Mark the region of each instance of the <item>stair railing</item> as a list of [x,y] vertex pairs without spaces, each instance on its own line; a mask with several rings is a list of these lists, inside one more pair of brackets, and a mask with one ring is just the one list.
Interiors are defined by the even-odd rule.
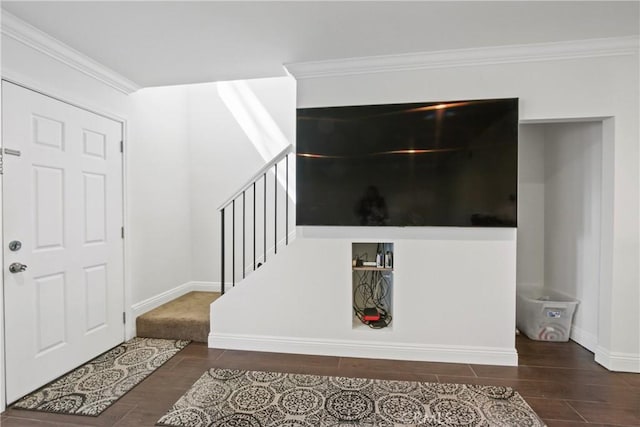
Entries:
[[[288,245],[290,228],[289,219],[289,176],[290,164],[289,157],[293,150],[293,146],[289,145],[266,164],[218,208],[221,220],[221,294],[225,294],[226,276],[226,252],[227,248],[226,235],[229,225],[226,221],[230,209],[231,223],[231,287],[235,286],[237,265],[236,230],[240,228],[237,222],[241,222],[241,230],[242,238],[241,247],[242,279],[246,277],[247,272],[246,255],[247,231],[247,223],[251,224],[249,231],[252,242],[252,253],[253,261],[249,270],[254,271],[267,261],[268,245],[268,235],[273,234],[273,254],[277,254],[278,242],[278,228],[280,219],[278,209],[278,194],[284,192],[284,245]],[[262,257],[257,257],[256,241],[259,234],[262,241]],[[262,224],[257,227],[257,204],[262,204]],[[235,207],[241,203],[242,211],[241,220],[236,220],[237,213]],[[272,182],[271,187],[273,200],[268,202],[268,181]],[[247,217],[247,204],[250,204],[249,219]],[[252,200],[248,202],[247,193]],[[266,220],[271,216],[272,222]],[[281,167],[284,162],[284,173]],[[262,198],[262,203],[256,197]],[[278,191],[278,187],[285,191]]]

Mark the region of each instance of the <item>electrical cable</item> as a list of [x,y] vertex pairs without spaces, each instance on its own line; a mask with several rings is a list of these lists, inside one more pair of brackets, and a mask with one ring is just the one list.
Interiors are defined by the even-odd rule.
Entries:
[[[377,329],[383,328],[389,325],[392,319],[387,310],[388,297],[390,294],[390,284],[388,280],[381,271],[365,271],[358,275],[359,279],[353,290],[353,307],[355,314],[362,323],[367,325],[372,328]],[[369,321],[364,319],[364,310],[367,308],[375,308],[381,316],[378,321]]]

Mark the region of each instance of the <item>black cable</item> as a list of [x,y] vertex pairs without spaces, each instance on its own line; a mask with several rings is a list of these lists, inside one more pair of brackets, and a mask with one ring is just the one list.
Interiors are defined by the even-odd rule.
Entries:
[[[353,291],[353,308],[356,315],[361,322],[376,330],[387,326],[391,323],[392,317],[387,310],[387,299],[390,293],[390,282],[380,271],[365,271],[359,275],[359,280]],[[370,321],[364,320],[364,310],[367,308],[376,308],[380,316],[379,321]]]

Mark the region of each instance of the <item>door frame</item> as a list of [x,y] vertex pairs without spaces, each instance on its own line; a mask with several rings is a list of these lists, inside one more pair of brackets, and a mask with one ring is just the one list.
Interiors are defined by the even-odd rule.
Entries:
[[[60,93],[43,86],[32,80],[17,73],[2,70],[1,81],[5,81],[75,107],[79,108],[120,123],[122,127],[122,133],[121,137],[124,145],[122,155],[122,205],[123,225],[125,232],[125,236],[123,244],[123,281],[124,305],[123,309],[126,317],[126,321],[123,326],[123,341],[133,338],[135,331],[131,308],[132,302],[132,281],[129,262],[131,250],[131,244],[128,232],[131,221],[128,200],[128,184],[129,168],[128,164],[129,134],[128,121],[127,117],[104,110],[98,106],[91,105],[75,100],[73,96],[65,93]],[[3,192],[4,176],[0,173],[0,241],[2,245],[1,251],[3,274],[0,274],[0,405],[0,412],[4,412],[7,404],[6,396],[5,326],[4,317],[4,305],[5,301],[4,292],[4,232],[3,224],[4,204],[4,196]],[[0,149],[4,148],[4,142],[1,137],[2,123],[2,89],[0,84]]]
[[611,296],[613,284],[612,270],[613,260],[613,252],[611,248],[613,240],[613,218],[614,172],[615,168],[613,154],[615,146],[614,116],[583,116],[552,119],[528,119],[519,121],[519,125],[573,124],[583,122],[596,122],[601,124],[602,128],[600,144],[601,161],[600,214],[599,260],[598,290],[597,327],[595,348],[591,350],[594,354],[594,362],[613,372],[617,372],[611,369],[611,360],[609,354],[611,330],[611,323],[607,314],[611,309]]

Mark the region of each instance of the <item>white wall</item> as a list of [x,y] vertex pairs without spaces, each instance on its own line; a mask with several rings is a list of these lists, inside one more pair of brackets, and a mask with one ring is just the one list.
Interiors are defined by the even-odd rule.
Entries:
[[544,191],[545,187],[544,164],[545,158],[544,125],[521,125],[519,129],[519,147],[518,156],[519,160],[518,215],[517,246],[517,286],[544,286],[544,232],[545,218],[544,211],[545,195]]
[[[427,100],[474,99],[518,96],[521,100],[520,118],[524,121],[611,117],[603,122],[603,244],[601,273],[599,340],[596,360],[613,369],[640,370],[640,296],[638,267],[639,249],[638,171],[639,167],[638,98],[639,86],[638,53],[628,55],[460,67],[353,75],[341,77],[311,78],[298,81],[299,107]],[[491,307],[508,322],[507,316],[500,307]],[[466,321],[474,322],[469,316]]]
[[[191,220],[192,280],[202,282],[220,282],[220,216],[217,209],[258,171],[266,162],[243,130],[219,95],[216,83],[185,86],[188,94],[188,114],[190,190]],[[295,81],[289,77],[282,78],[258,79],[246,81],[249,88],[288,140],[293,142],[295,131]],[[257,191],[257,246],[262,249],[262,187],[260,182]],[[227,216],[226,238],[228,242],[225,281],[231,282],[231,258],[230,254],[231,216]],[[236,247],[237,260],[241,259],[240,242],[242,206],[240,198],[236,204],[236,236],[238,240]],[[273,210],[273,174],[268,174],[267,200],[269,221]],[[252,240],[247,228],[246,263],[251,269],[252,257],[251,250]],[[252,213],[252,194],[250,190],[247,194],[247,220],[250,228]],[[273,234],[267,236],[268,251],[273,249]],[[280,213],[284,212],[284,199],[280,196],[278,209]],[[284,222],[280,222],[279,240],[283,239]],[[242,275],[239,263],[236,270],[237,279]],[[280,187],[278,191],[281,196],[284,190]],[[296,178],[290,175],[291,183]],[[258,249],[258,260],[262,251]],[[294,212],[295,207],[290,205]]]
[[[131,270],[135,315],[144,312],[191,289],[189,284],[196,284],[202,288],[213,289],[220,280],[220,218],[217,208],[265,163],[252,143],[220,97],[217,83],[141,89],[132,95],[131,143],[127,149],[130,164],[129,193],[132,222],[127,237],[131,239]],[[284,127],[283,131],[292,134],[295,96],[295,82],[290,78],[253,80],[248,83],[275,120]]]
[[191,223],[189,157],[187,122],[187,93],[183,86],[143,89],[131,95],[132,102],[131,141],[127,150],[129,164],[128,191],[131,219],[127,237],[131,239],[130,267],[133,287],[133,302],[138,303],[191,280]]
[[578,299],[580,303],[576,311],[573,323],[572,338],[593,351],[597,345],[601,230],[601,201],[602,125],[598,123],[549,124],[545,126],[545,161],[544,214],[545,222],[544,233],[544,282],[546,287]]
[[[514,365],[517,360],[514,348],[515,284],[515,229],[488,230],[484,229],[466,230],[457,228],[412,230],[405,228],[361,229],[346,227],[337,232],[330,228],[302,227],[296,232],[301,235],[285,250],[261,268],[260,274],[253,275],[212,304],[211,314],[212,324],[209,346],[215,347],[362,357]],[[393,319],[390,327],[382,330],[352,328],[351,261],[352,242],[390,241],[394,244]],[[473,325],[468,323],[468,317],[476,319]],[[493,309],[502,306],[499,314]],[[504,316],[513,320],[504,323]]]
[[192,278],[197,281],[219,282],[220,244],[220,217],[217,210],[219,205],[226,199],[256,171],[263,165],[262,160],[248,138],[237,124],[218,94],[216,83],[187,86],[188,99],[189,164],[191,219],[192,223],[191,244],[193,273]]
[[290,77],[246,80],[250,88],[274,120],[290,144],[295,144],[295,139],[296,127],[295,122],[296,118],[295,114],[296,102],[296,88],[297,84],[294,78]]
[[[520,97],[520,119],[525,122],[562,120],[580,118],[607,118],[603,123],[603,246],[600,271],[599,339],[596,360],[611,369],[640,371],[640,298],[638,266],[639,252],[638,168],[640,156],[638,148],[638,55],[625,53],[619,56],[549,59],[537,62],[528,57],[523,62],[443,67],[372,73],[361,72],[338,76],[317,76],[298,80],[298,107],[310,107],[508,97]],[[496,331],[490,328],[487,319],[455,307],[466,307],[474,296],[460,293],[456,301],[444,301],[452,307],[450,315],[478,331],[472,340],[483,343],[495,342]],[[511,327],[514,323],[513,311],[514,301],[503,302],[496,300],[485,304],[485,310]],[[515,275],[510,283],[494,282],[484,289],[487,294],[498,295],[506,290],[515,291]],[[264,294],[259,304],[268,305],[278,312],[285,312],[289,309],[276,294],[267,300]],[[218,304],[220,308],[227,304],[243,314],[242,306],[253,305],[253,300],[245,300],[241,305],[223,297]],[[308,311],[321,311],[327,308],[309,299]],[[227,332],[247,333],[251,331],[251,324],[244,328],[230,326]],[[511,332],[504,329],[499,339],[505,343],[512,338]],[[451,243],[464,252],[466,244],[463,240]],[[509,268],[495,262],[488,269],[505,270]],[[515,258],[515,241],[507,259]],[[307,339],[316,339],[317,332],[309,331]],[[486,271],[476,273],[477,280],[482,280]],[[492,249],[479,244],[479,252]],[[272,320],[261,320],[260,329]],[[465,345],[468,341],[460,340],[459,344]],[[448,281],[446,276],[436,280]],[[290,322],[297,321],[292,315]]]

